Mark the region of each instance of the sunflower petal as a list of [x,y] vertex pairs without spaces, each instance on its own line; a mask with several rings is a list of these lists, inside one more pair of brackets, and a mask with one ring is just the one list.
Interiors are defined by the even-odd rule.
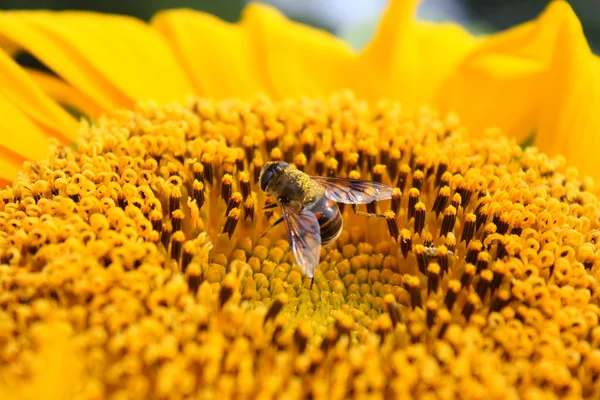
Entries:
[[535,22],[529,22],[488,38],[470,54],[446,80],[440,87],[437,93],[435,105],[443,111],[456,111],[474,134],[480,134],[487,126],[497,126],[522,142],[534,133],[538,126],[541,94],[548,83],[547,74],[555,50],[557,46],[556,41],[562,23],[571,11],[567,3],[554,0]]
[[174,52],[193,85],[196,92],[204,96],[217,98],[234,97],[249,98],[259,92],[266,92],[266,82],[259,70],[258,58],[252,49],[250,40],[241,26],[223,21],[209,14],[185,9],[160,12],[153,17],[152,25],[165,35],[172,47]]
[[[24,114],[43,127],[52,135],[60,138],[64,141],[71,140],[75,138],[78,125],[77,121],[43,92],[27,74],[9,57],[0,50],[0,93]],[[10,114],[7,110],[1,109],[3,118],[10,118]]]
[[0,147],[0,179],[11,180],[16,174],[17,168],[27,159],[41,159],[47,156],[49,151],[48,140],[48,136],[43,130],[43,128],[33,122],[29,116],[16,107],[12,100],[0,93],[0,112],[2,116],[0,119],[0,130],[1,134]]
[[327,32],[290,21],[275,9],[258,3],[254,3],[247,6],[243,12],[242,24],[253,39],[253,43],[260,43],[261,47],[256,47],[256,53],[263,64],[263,72],[269,81],[275,97],[281,97],[320,96],[345,87],[343,71],[347,70],[356,55],[349,45]]
[[557,14],[565,16],[557,23],[561,26],[556,41],[556,50],[546,78],[547,85],[542,97],[540,121],[535,144],[543,151],[550,155],[564,154],[570,165],[578,167],[580,171],[589,175],[598,180],[600,176],[597,161],[600,154],[600,95],[600,60],[592,54],[584,35],[579,21],[567,3],[557,3],[552,6]]
[[12,11],[0,13],[0,37],[30,52],[74,87],[90,96],[104,111],[119,106],[130,105],[134,100],[151,98],[162,102],[184,97],[191,93],[191,85],[179,67],[171,50],[162,36],[140,21],[129,17],[81,12]]
[[50,74],[31,69],[26,69],[27,74],[35,83],[41,89],[56,102],[61,105],[75,109],[90,117],[95,117],[101,114],[102,110],[96,103],[83,93],[75,89],[66,82]]
[[464,58],[479,40],[457,25],[448,23],[440,24],[417,22],[415,17],[418,0],[392,0],[382,19],[373,39],[359,56],[351,71],[349,84],[359,96],[374,101],[384,98],[397,100],[411,108],[419,107],[425,104],[431,104],[433,95],[439,85]]

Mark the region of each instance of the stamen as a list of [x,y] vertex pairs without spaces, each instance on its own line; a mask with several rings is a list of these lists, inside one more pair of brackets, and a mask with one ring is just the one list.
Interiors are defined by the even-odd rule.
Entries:
[[400,166],[400,170],[397,182],[397,186],[401,192],[404,191],[408,176],[411,171],[410,167],[406,164],[403,164]]
[[492,271],[494,276],[492,281],[490,285],[490,289],[491,293],[494,293],[500,286],[505,276],[506,272],[506,268],[504,263],[502,262],[495,262],[492,266]]
[[408,254],[412,248],[412,235],[410,231],[406,229],[402,229],[400,233],[400,248],[404,259],[407,259]]
[[436,219],[438,218],[440,213],[444,210],[447,204],[450,197],[450,193],[451,193],[450,189],[448,186],[444,186],[439,190],[432,209],[436,214]]
[[414,232],[417,234],[421,234],[422,231],[425,225],[426,213],[426,208],[424,203],[422,202],[418,202],[415,206]]
[[482,250],[483,246],[481,242],[477,240],[473,240],[467,247],[467,253],[465,257],[465,261],[466,263],[475,264],[477,261],[477,257],[480,251]]
[[240,212],[239,208],[234,208],[229,212],[225,223],[223,227],[222,233],[227,233],[229,237],[230,238],[231,238],[237,225],[237,223],[239,219],[241,211]]
[[182,223],[185,216],[184,212],[182,210],[178,209],[173,212],[171,216],[171,220],[172,228],[174,232],[180,231],[182,227]]
[[244,219],[249,219],[253,222],[254,216],[254,203],[253,199],[250,197],[245,201],[244,206]]
[[331,177],[335,177],[337,174],[338,166],[338,162],[335,158],[331,158],[327,160],[326,165],[327,172],[327,176]]
[[428,258],[425,246],[418,244],[414,246],[413,251],[415,254],[417,261],[418,269],[421,273],[425,275],[427,274],[426,270],[428,262]]
[[320,176],[322,176],[324,171],[325,155],[322,151],[321,152],[320,150],[316,152],[315,157],[315,175]]
[[477,255],[476,272],[478,274],[480,274],[483,270],[487,270],[491,257],[489,253],[486,251],[482,251]]
[[461,285],[460,281],[453,279],[448,282],[447,292],[445,297],[444,302],[448,311],[451,311],[458,297],[458,295],[462,289],[462,285]]
[[181,256],[182,247],[185,240],[185,236],[182,231],[177,230],[171,237],[171,248],[170,257],[178,263]]
[[[435,184],[436,187],[440,187],[440,184],[442,180],[442,177],[446,171],[447,171],[449,162],[448,158],[444,156],[440,161],[439,163],[436,171]],[[449,185],[445,185],[443,186],[447,186]]]
[[476,273],[476,269],[475,265],[471,264],[466,264],[460,281],[461,285],[464,289],[468,289],[472,281],[472,280]]
[[432,329],[433,325],[434,325],[436,316],[438,311],[438,306],[437,302],[433,299],[429,299],[426,303],[426,322],[429,329]]
[[235,290],[236,284],[235,280],[232,275],[227,275],[223,281],[221,285],[221,289],[219,293],[219,306],[222,308],[225,304],[232,296]]
[[[212,166],[213,158],[210,154],[206,153],[204,153],[201,158],[201,162],[204,168],[204,173],[205,181],[210,185],[212,185],[214,176],[213,173],[213,168]],[[202,180],[198,179],[198,180],[202,182]]]
[[188,286],[190,291],[195,294],[203,280],[203,277],[201,269],[199,265],[192,262],[186,269],[185,273],[187,274],[188,280]]
[[420,285],[420,281],[417,277],[409,275],[405,280],[405,287],[407,291],[408,291],[410,295],[412,308],[415,309],[416,307],[423,308],[422,301]]
[[469,321],[473,313],[480,303],[480,300],[478,296],[474,293],[473,293],[468,296],[467,297],[467,301],[464,306],[463,309],[462,313],[466,320]]
[[394,327],[399,323],[401,323],[401,316],[399,306],[396,301],[392,294],[387,294],[384,298],[384,304],[385,302],[387,312],[390,316],[390,318]]
[[297,169],[304,172],[308,162],[307,155],[306,157],[305,153],[299,153],[294,159],[294,165],[295,163]]
[[398,214],[400,209],[401,204],[402,194],[399,188],[395,188],[391,200],[391,211],[392,211],[396,214]]
[[486,269],[480,273],[480,278],[476,286],[475,290],[480,299],[484,299],[486,294],[494,275],[492,271]]
[[409,195],[408,204],[407,220],[410,221],[413,217],[414,219],[415,212],[415,208],[416,204],[419,202],[419,197],[420,193],[418,189],[412,188],[409,190],[408,197]]
[[475,230],[476,216],[472,213],[468,213],[465,217],[463,230],[461,238],[461,242],[465,242],[467,246],[473,237]]
[[157,211],[154,211],[150,212],[149,216],[150,222],[151,220],[153,230],[158,232],[160,235],[162,232],[162,228],[163,216],[161,212]]
[[449,311],[443,309],[438,312],[438,322],[440,326],[437,337],[441,340],[444,336],[450,324],[452,317],[452,316]]
[[198,209],[200,209],[203,205],[205,201],[204,188],[204,184],[200,181],[196,179],[195,179],[192,186],[193,192],[193,197],[197,204]]
[[486,243],[486,238],[487,240],[488,236],[495,234],[497,229],[496,225],[493,223],[488,223],[485,227],[482,236],[481,241],[482,243]]
[[307,346],[310,335],[309,326],[305,323],[299,323],[294,333],[294,339],[299,353],[303,353]]
[[234,208],[239,208],[243,199],[242,195],[238,192],[234,192],[231,196],[227,204],[227,208],[224,215],[228,215],[230,211]]
[[435,294],[437,294],[439,288],[441,268],[439,264],[435,263],[430,263],[427,268],[428,283],[427,291],[428,297],[432,291]]
[[387,168],[390,179],[392,182],[396,181],[398,173],[398,167],[402,156],[400,150],[394,148],[394,149],[391,150],[390,159],[389,163],[387,164]]
[[449,232],[453,231],[455,225],[456,219],[456,208],[452,206],[448,206],[445,210],[441,228],[440,233],[440,237],[446,236]]
[[441,274],[448,273],[449,269],[449,263],[448,250],[446,246],[442,245],[437,248],[437,261],[440,266],[441,272]]
[[259,182],[261,169],[262,168],[264,164],[261,158],[256,158],[253,163],[254,167],[254,175],[253,173],[254,179],[254,183],[256,184]]
[[398,239],[399,234],[399,230],[397,222],[395,218],[395,214],[393,211],[389,210],[384,213],[388,227],[389,235],[397,241]]
[[490,313],[495,312],[499,312],[505,307],[509,304],[510,298],[511,296],[509,291],[503,289],[499,291],[498,292],[491,302],[490,308],[489,311]]
[[416,188],[420,193],[423,189],[423,185],[425,177],[423,171],[418,169],[413,173],[413,177],[412,182],[413,188]]
[[193,241],[189,240],[183,246],[183,251],[181,259],[181,269],[182,273],[186,273],[187,269],[196,253],[196,246],[197,246]]
[[274,320],[288,300],[288,296],[285,294],[280,294],[275,298],[264,318],[263,322],[263,326],[270,320]]
[[450,187],[450,183],[452,179],[452,173],[448,171],[447,171],[442,174],[438,187],[442,187],[446,186]]
[[381,183],[383,178],[383,175],[386,170],[386,166],[382,164],[377,164],[373,167],[372,172],[372,180],[376,182]]
[[181,198],[182,196],[181,191],[179,187],[175,186],[170,190],[169,197],[169,214],[172,214],[175,210],[179,210],[181,205]]
[[456,211],[458,212],[461,202],[461,196],[459,193],[455,193],[452,197],[451,204],[451,206],[455,208]]
[[248,172],[242,170],[239,174],[239,180],[240,190],[243,200],[247,199],[251,192],[250,179]]
[[222,177],[221,188],[221,196],[224,200],[227,205],[232,195],[233,178],[232,175],[228,174],[226,174]]

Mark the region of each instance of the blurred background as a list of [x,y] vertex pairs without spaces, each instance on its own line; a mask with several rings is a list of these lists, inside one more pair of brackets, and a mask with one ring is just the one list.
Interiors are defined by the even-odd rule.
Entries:
[[[371,37],[377,21],[385,6],[386,0],[263,0],[281,10],[291,19],[325,29],[349,41],[355,48],[360,49]],[[418,13],[420,19],[434,21],[456,21],[474,33],[486,33],[504,29],[537,16],[551,0],[423,0]],[[147,0],[143,1],[111,0],[0,0],[0,9],[80,9],[131,15],[147,20],[158,10],[166,8],[188,7],[209,12],[229,21],[237,21],[246,0]],[[600,54],[600,0],[570,0],[569,2],[582,22],[588,41],[596,54]]]

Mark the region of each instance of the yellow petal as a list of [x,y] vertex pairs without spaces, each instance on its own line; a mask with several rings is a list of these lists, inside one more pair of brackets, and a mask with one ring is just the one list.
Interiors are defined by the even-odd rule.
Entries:
[[252,44],[243,27],[225,22],[209,14],[186,9],[165,11],[156,14],[152,20],[152,25],[165,35],[169,42],[182,67],[187,73],[197,94],[216,98],[235,97],[248,98],[259,92],[267,92],[265,77],[260,72],[258,58],[253,49]]
[[355,55],[349,45],[327,32],[290,21],[275,9],[258,3],[254,3],[247,6],[243,12],[242,24],[252,38],[259,61],[263,66],[263,71],[270,83],[274,96],[279,98],[286,97],[319,96],[344,88],[345,84],[343,71],[347,70]]
[[559,30],[551,65],[546,77],[546,85],[541,97],[541,107],[539,127],[536,138],[536,145],[543,151],[550,155],[563,154],[570,165],[578,167],[580,171],[591,176],[597,180],[600,179],[600,170],[597,165],[600,154],[600,86],[600,60],[592,54],[584,35],[579,21],[568,4],[563,2],[550,5],[558,20]]
[[153,99],[162,102],[183,98],[191,92],[191,84],[179,66],[174,55],[163,37],[149,26],[131,17],[80,12],[50,12],[42,11],[28,12],[0,12],[0,37],[30,52],[78,90],[88,95],[105,110],[127,105],[138,99]]
[[352,68],[348,83],[359,96],[374,101],[384,98],[396,100],[411,108],[419,107],[431,103],[435,92],[439,85],[464,58],[473,47],[477,44],[478,40],[462,28],[453,24],[436,24],[416,21],[416,10],[419,0],[392,0],[381,21],[373,40],[365,48]]
[[343,82],[340,71],[344,71],[354,54],[348,45],[328,33],[290,21],[275,9],[261,4],[250,4],[244,10],[241,24],[230,24],[205,13],[188,10],[173,10],[157,14],[152,22],[168,38],[199,93],[216,98],[233,97],[249,98],[260,92],[276,97],[297,97],[307,95],[321,95],[343,87]]
[[91,99],[83,93],[75,89],[70,85],[62,80],[50,74],[36,70],[26,69],[27,74],[35,83],[42,90],[55,101],[61,105],[73,108],[90,117],[96,117],[102,113],[102,109]]
[[554,1],[536,21],[527,23],[488,38],[475,49],[442,84],[437,92],[435,105],[443,111],[456,111],[474,136],[480,133],[487,127],[496,125],[522,142],[537,130],[541,94],[547,84],[546,76],[556,45],[556,39],[561,22],[566,16],[568,5],[560,1]]
[[16,174],[16,169],[27,159],[32,159],[36,160],[46,157],[49,151],[48,140],[48,135],[44,132],[43,127],[35,124],[32,119],[13,104],[12,100],[0,93],[0,114],[3,116],[0,119],[0,179],[11,180]]
[[[53,136],[55,136],[65,141],[69,141],[74,140],[78,125],[77,121],[43,92],[27,74],[27,73],[10,58],[0,50],[0,93],[24,114],[40,125]],[[8,111],[0,108],[3,118],[8,115]]]

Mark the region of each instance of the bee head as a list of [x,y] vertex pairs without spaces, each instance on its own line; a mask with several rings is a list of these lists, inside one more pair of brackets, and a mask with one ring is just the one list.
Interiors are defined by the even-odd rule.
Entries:
[[279,161],[281,162],[268,162],[261,168],[260,177],[260,185],[262,190],[265,191],[270,181],[274,178],[279,177],[283,170],[289,167],[288,163]]

